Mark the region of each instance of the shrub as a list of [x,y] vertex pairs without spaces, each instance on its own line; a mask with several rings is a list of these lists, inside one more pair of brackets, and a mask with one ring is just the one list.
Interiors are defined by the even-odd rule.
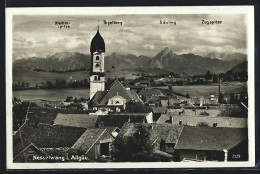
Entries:
[[205,111],[202,111],[202,113],[201,111],[199,115],[209,116],[209,113]]
[[198,122],[196,126],[201,127],[209,127],[209,124],[206,122],[199,122],[199,124]]

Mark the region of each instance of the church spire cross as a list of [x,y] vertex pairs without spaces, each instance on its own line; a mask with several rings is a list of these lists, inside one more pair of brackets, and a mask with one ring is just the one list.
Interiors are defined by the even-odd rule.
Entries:
[[99,18],[98,20],[97,31],[99,31]]

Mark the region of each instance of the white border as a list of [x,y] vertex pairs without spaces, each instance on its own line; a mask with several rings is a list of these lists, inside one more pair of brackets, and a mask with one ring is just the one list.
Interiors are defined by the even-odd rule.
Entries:
[[[254,84],[254,12],[254,6],[214,6],[206,7],[194,6],[192,7],[89,7],[57,8],[51,7],[45,8],[7,8],[6,11],[6,92],[6,122],[7,140],[6,138],[7,146],[6,153],[7,159],[7,169],[68,169],[79,168],[98,169],[125,168],[193,168],[230,167],[255,167],[255,103],[254,99],[255,95]],[[12,19],[13,15],[93,15],[126,14],[222,14],[247,14],[247,23],[248,21],[247,30],[248,36],[247,41],[248,49],[248,83],[249,105],[248,130],[249,136],[249,161],[245,162],[204,162],[200,163],[196,162],[160,162],[146,163],[142,162],[134,163],[59,163],[13,163],[12,146]]]

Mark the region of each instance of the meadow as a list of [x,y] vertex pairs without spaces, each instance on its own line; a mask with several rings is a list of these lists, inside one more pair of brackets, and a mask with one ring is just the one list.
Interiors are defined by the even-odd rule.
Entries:
[[59,101],[63,101],[65,100],[67,96],[71,96],[79,98],[83,97],[85,98],[89,98],[89,89],[79,88],[73,89],[67,88],[65,89],[43,89],[27,90],[13,91],[13,96],[22,100],[28,100],[32,101],[37,100]]
[[[89,80],[89,72],[87,71],[68,72],[64,73],[46,72],[36,72],[31,69],[21,67],[13,69],[13,83],[24,82],[29,82],[31,88],[38,84],[49,81],[55,82],[58,78],[58,80],[63,80],[67,81],[72,80],[81,80],[85,79]],[[46,100],[60,101],[64,100],[67,96],[71,96],[79,98],[81,97],[88,98],[89,96],[89,89],[70,89],[67,88],[63,89],[42,89],[30,90],[14,91],[12,96],[19,98],[23,100],[33,100],[37,99]],[[209,84],[207,85],[171,86],[173,92],[184,95],[188,93],[192,97],[203,96],[208,95],[211,93],[218,93],[218,84]],[[140,73],[141,70],[124,70],[122,71],[115,69],[110,72],[106,74],[106,78],[124,77],[127,79],[134,79],[139,77],[134,74]],[[226,83],[221,84],[221,90],[223,94],[232,92],[236,93],[240,93],[241,89],[246,88],[247,84],[238,82],[232,82]],[[168,89],[168,86],[163,86],[161,87],[154,87],[157,88]]]
[[[188,93],[191,97],[195,97],[208,95],[211,93],[218,93],[219,89],[219,86],[216,84],[210,84],[208,85],[200,85],[176,86],[171,86],[172,92],[185,95]],[[221,92],[224,94],[230,94],[231,91],[233,91],[236,93],[240,93],[241,90],[245,88],[246,88],[246,83],[242,83],[236,82],[238,83],[234,83],[222,84],[221,87]]]

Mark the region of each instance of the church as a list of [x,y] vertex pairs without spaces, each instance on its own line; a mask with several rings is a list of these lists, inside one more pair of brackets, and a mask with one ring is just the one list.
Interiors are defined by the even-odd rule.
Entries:
[[108,111],[115,112],[119,112],[125,109],[127,103],[131,103],[142,102],[142,101],[136,92],[124,87],[117,78],[106,90],[105,87],[105,72],[104,68],[105,58],[105,44],[104,40],[99,31],[99,25],[96,33],[91,42],[90,48],[91,56],[91,61],[90,84],[90,95],[89,108],[96,110],[102,109]]

